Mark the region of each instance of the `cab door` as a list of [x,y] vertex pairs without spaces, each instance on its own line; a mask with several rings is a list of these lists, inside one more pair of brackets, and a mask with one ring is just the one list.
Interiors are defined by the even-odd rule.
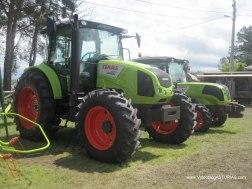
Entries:
[[54,54],[51,61],[52,63],[50,64],[56,72],[59,78],[61,85],[63,94],[68,94],[68,92],[70,89],[70,74],[71,54],[71,38],[64,36],[58,36],[56,40],[56,46]]

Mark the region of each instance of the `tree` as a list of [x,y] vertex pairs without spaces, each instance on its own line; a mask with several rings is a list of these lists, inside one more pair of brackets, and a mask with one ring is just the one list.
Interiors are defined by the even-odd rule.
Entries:
[[[218,66],[218,69],[223,72],[229,72],[231,69],[231,65],[229,59],[225,57],[224,57],[220,59],[220,62]],[[234,62],[234,71],[243,71],[245,70],[246,64],[239,61],[240,60],[235,59]]]
[[29,59],[29,64],[34,65],[36,58],[38,42],[38,34],[40,30],[44,24],[46,16],[53,16],[57,19],[61,17],[61,15],[67,15],[70,10],[71,14],[72,14],[76,7],[77,0],[0,0],[0,29],[5,31],[6,34],[5,39],[5,47],[4,70],[4,90],[11,90],[11,76],[13,69],[17,68],[16,62],[17,58],[15,53],[17,52],[18,47],[19,43],[15,43],[17,35],[19,39],[23,39],[26,41],[31,39],[31,45]]
[[240,61],[244,62],[248,65],[251,65],[252,63],[252,26],[246,27],[245,26],[238,32],[237,37],[237,57]]
[[11,74],[13,67],[13,63],[15,59],[14,53],[15,49],[15,41],[17,30],[18,25],[18,21],[23,17],[22,13],[22,9],[24,2],[24,0],[2,0],[0,1],[0,5],[1,27],[5,26],[6,28],[5,52],[4,65],[4,90],[11,90]]
[[64,0],[52,2],[51,0],[50,1],[46,0],[37,0],[33,3],[30,3],[25,9],[26,14],[30,17],[31,28],[28,28],[29,31],[26,33],[31,33],[30,37],[31,39],[31,44],[29,56],[29,66],[33,66],[35,64],[38,47],[38,43],[40,43],[38,36],[39,36],[39,33],[45,24],[47,16],[51,16],[57,19],[71,16],[76,9],[77,5],[77,0]]

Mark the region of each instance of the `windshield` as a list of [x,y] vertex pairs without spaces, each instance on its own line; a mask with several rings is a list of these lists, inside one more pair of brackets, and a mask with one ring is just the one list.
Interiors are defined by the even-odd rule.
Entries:
[[171,77],[173,82],[186,82],[186,76],[185,72],[183,68],[183,65],[175,62],[171,63],[169,65],[168,71]]
[[172,79],[172,81],[176,83],[177,82],[186,82],[186,76],[185,72],[183,68],[183,65],[175,62],[171,62],[173,63],[163,63],[153,64],[149,64],[160,69],[164,71],[169,74]]
[[122,49],[119,34],[110,33],[110,32],[103,30],[86,28],[82,28],[80,29],[81,53],[81,61],[86,61],[90,58],[92,58],[98,56],[102,54],[108,55],[110,57],[114,59],[122,59]]

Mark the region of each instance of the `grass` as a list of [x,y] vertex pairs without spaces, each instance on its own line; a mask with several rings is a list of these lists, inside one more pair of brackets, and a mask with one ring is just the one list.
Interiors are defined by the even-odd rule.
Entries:
[[[52,143],[51,148],[46,152],[37,155],[16,157],[15,159],[21,172],[20,176],[16,178],[12,177],[6,168],[4,162],[0,160],[0,188],[251,188],[252,165],[252,131],[250,127],[252,120],[252,108],[247,108],[244,118],[229,119],[223,127],[215,128],[211,128],[207,133],[201,134],[195,134],[183,144],[177,146],[157,143],[149,139],[147,133],[142,132],[141,139],[142,148],[126,163],[119,165],[101,163],[88,158],[83,151],[78,147],[75,135],[75,130],[71,128],[63,129],[58,132],[57,137]],[[247,179],[202,179],[196,177],[198,176],[210,176],[214,177],[223,176],[245,176]],[[30,146],[39,145],[30,142],[24,141],[24,145]],[[3,135],[4,128],[0,125],[0,131]],[[9,126],[14,135],[14,127]]]

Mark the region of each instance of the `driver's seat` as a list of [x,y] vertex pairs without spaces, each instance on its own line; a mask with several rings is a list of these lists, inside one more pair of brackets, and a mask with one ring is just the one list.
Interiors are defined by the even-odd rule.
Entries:
[[81,64],[80,71],[81,69],[80,78],[80,90],[83,90],[84,92],[88,92],[92,90],[96,89],[97,73],[97,65],[100,60],[108,60],[109,58],[107,55],[103,54],[95,54],[94,56],[89,58],[84,62]]
[[95,89],[96,88],[97,72],[97,65],[98,64],[89,62],[85,62],[83,63],[82,63],[80,76],[80,87],[79,89],[84,92],[88,92]]

